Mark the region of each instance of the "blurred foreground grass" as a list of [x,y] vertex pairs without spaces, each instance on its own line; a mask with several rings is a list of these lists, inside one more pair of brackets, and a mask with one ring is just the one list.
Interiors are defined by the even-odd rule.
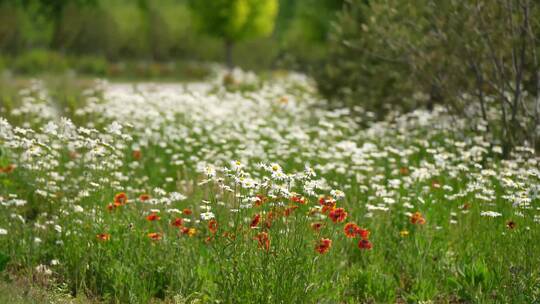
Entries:
[[43,303],[70,304],[88,304],[97,303],[97,302],[82,298],[73,298],[67,295],[58,292],[54,292],[35,286],[31,285],[27,282],[19,280],[8,282],[4,280],[0,280],[0,303],[21,304],[39,304]]

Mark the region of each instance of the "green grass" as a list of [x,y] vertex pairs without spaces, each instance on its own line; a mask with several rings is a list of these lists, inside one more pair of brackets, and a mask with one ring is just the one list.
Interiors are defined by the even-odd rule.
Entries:
[[[36,97],[31,104],[56,108],[79,126],[98,129],[94,133],[44,116],[43,111],[14,115],[25,104],[21,98],[13,98],[8,110],[1,112],[15,127],[25,123],[37,133],[13,130],[0,132],[0,168],[16,163],[14,171],[0,173],[0,195],[2,200],[0,227],[8,231],[0,237],[0,253],[9,259],[4,267],[31,285],[44,286],[46,296],[57,293],[108,303],[385,303],[431,301],[435,303],[533,303],[540,299],[540,254],[538,218],[538,156],[522,148],[503,161],[495,148],[484,139],[454,126],[443,112],[411,114],[362,128],[360,118],[323,109],[308,85],[298,80],[268,78],[267,85],[252,91],[228,93],[215,86],[191,99],[192,91],[167,93],[165,89],[111,96],[106,88],[83,94],[88,85],[46,86],[49,98]],[[369,231],[370,249],[359,249],[360,235],[348,239],[343,230],[350,221]],[[2,283],[9,301],[41,301],[9,283]],[[321,209],[321,198],[348,212],[346,219],[334,222],[329,213]],[[322,238],[332,239],[332,246],[323,255],[315,250]],[[42,128],[53,120],[60,129],[46,133]],[[120,134],[109,128],[113,120],[124,125]],[[419,212],[426,223],[412,221],[409,213]],[[497,211],[501,216],[492,218],[480,215],[486,211]],[[128,201],[115,200],[117,193],[126,193]],[[184,219],[181,228],[170,224],[177,218]],[[216,223],[204,217],[209,207]],[[308,188],[317,180],[321,185],[312,192]],[[40,96],[41,88],[30,92],[28,96]],[[140,194],[149,194],[151,200],[140,200]],[[307,162],[318,176],[304,169]],[[322,223],[320,230],[312,229],[314,223]],[[258,214],[261,222],[252,225]],[[142,95],[145,103],[136,103]]]
[[82,298],[73,298],[70,296],[62,293],[62,291],[57,289],[55,290],[45,288],[36,285],[36,283],[21,280],[11,281],[0,280],[0,302],[4,303],[21,304],[46,304],[50,303],[67,304],[92,304],[97,302]]

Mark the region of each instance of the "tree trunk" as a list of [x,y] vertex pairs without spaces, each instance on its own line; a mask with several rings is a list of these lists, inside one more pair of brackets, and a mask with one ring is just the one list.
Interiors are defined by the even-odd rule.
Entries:
[[53,18],[52,25],[53,29],[52,38],[50,42],[50,47],[57,50],[61,52],[63,52],[64,43],[63,42],[63,37],[64,33],[62,31],[62,25],[63,13],[59,13],[58,15]]
[[232,71],[233,67],[234,69],[233,56],[233,43],[231,40],[227,39],[225,41],[225,48],[226,64],[229,71]]
[[540,70],[538,70],[536,74],[536,98],[535,102],[534,119],[534,124],[533,129],[531,132],[533,140],[533,147],[537,150],[535,151],[540,151],[540,140],[539,142],[540,137],[538,132],[537,131],[539,127],[540,129]]

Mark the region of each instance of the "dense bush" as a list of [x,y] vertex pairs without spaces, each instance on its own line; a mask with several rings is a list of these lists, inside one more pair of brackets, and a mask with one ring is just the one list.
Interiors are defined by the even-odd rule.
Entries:
[[106,76],[108,63],[103,57],[95,56],[81,56],[71,59],[71,66],[75,67],[75,70],[80,73],[85,74],[100,76]]
[[0,56],[0,77],[4,71],[8,75],[13,74],[21,76],[41,76],[45,75],[58,76],[73,74],[83,75],[89,77],[98,77],[119,78],[125,80],[150,79],[191,80],[201,80],[207,77],[211,74],[212,64],[205,64],[200,62],[180,60],[161,61],[141,60],[137,59],[133,60],[111,61],[102,56],[88,55],[66,55],[55,51],[51,51],[40,49],[36,49],[22,53],[18,56],[14,57],[4,57]]
[[368,2],[348,1],[338,21],[332,40],[332,51],[327,63],[317,76],[320,90],[329,96],[345,97],[351,102],[382,113],[395,108],[414,109],[420,106],[432,107],[434,103],[442,103],[456,115],[480,118],[481,124],[470,125],[472,129],[490,134],[492,142],[501,143],[507,153],[515,145],[525,143],[538,147],[540,102],[537,97],[540,87],[537,74],[540,67],[537,57],[540,13],[539,5],[534,2],[517,0],[468,2],[462,1],[447,1],[417,0],[413,1],[400,1]]
[[344,99],[351,104],[358,104],[382,116],[391,109],[409,110],[418,107],[421,100],[408,98],[414,95],[415,90],[422,90],[410,79],[411,73],[411,68],[403,59],[403,54],[386,46],[385,37],[380,37],[379,28],[383,26],[376,9],[377,4],[370,4],[365,1],[347,1],[339,16],[330,38],[330,53],[326,60],[325,64],[315,71],[319,89],[323,94],[334,99]]
[[61,72],[65,71],[68,67],[68,63],[66,59],[61,55],[57,53],[41,49],[35,49],[24,53],[17,57],[14,62],[14,70],[21,73],[30,74],[36,73],[42,71]]

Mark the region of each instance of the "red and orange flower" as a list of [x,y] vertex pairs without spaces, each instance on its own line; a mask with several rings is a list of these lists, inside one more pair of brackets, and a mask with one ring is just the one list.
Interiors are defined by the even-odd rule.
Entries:
[[414,224],[422,225],[426,223],[426,221],[422,214],[420,212],[416,212],[410,216],[410,221],[413,225]]
[[172,220],[171,225],[179,228],[183,226],[183,219],[181,218],[174,218],[176,219]]
[[96,235],[97,239],[103,241],[109,241],[111,236],[109,235],[111,234],[105,233],[101,233]]
[[147,236],[152,240],[157,241],[162,239],[162,234],[157,232],[151,232],[153,233],[148,233]]
[[507,228],[512,230],[512,229],[516,228],[517,224],[514,221],[510,220],[506,222],[506,226]]
[[306,205],[306,198],[298,195],[294,195],[292,196],[291,197],[291,201],[296,203],[304,205],[305,203]]
[[344,231],[345,235],[349,238],[353,238],[357,236],[361,228],[356,224],[351,222],[349,223],[347,223],[344,227]]
[[261,215],[260,214],[256,214],[251,221],[250,226],[251,229],[256,228],[259,224],[261,219]]
[[263,195],[259,194],[257,194],[255,198],[254,205],[258,207],[262,206],[268,199],[268,198]]
[[269,250],[270,246],[270,240],[267,232],[259,232],[255,237],[255,238],[258,242],[258,247],[267,251]]
[[215,234],[217,232],[218,228],[218,224],[216,220],[215,219],[211,219],[208,223],[208,228],[212,234]]
[[193,228],[183,227],[182,229],[181,227],[181,231],[184,235],[188,235],[189,237],[193,237],[196,233],[197,232],[195,228]]
[[371,242],[369,240],[365,239],[361,239],[358,244],[358,247],[363,250],[369,250],[373,248],[373,246]]
[[344,208],[336,208],[331,210],[328,216],[334,223],[340,223],[344,221],[347,218],[348,214],[345,210]]
[[8,174],[13,172],[15,170],[16,166],[15,164],[10,164],[4,167],[0,167],[0,173],[4,173]]
[[161,219],[159,215],[155,212],[153,212],[147,216],[146,219],[149,221],[157,221]]
[[327,213],[332,210],[335,209],[336,203],[336,201],[331,197],[320,197],[319,199],[319,203],[322,207],[321,213]]
[[119,206],[124,205],[128,203],[128,198],[126,193],[125,192],[121,192],[117,194],[116,194],[114,198],[114,204]]
[[323,223],[319,222],[316,222],[311,224],[311,227],[314,231],[319,232],[322,227],[323,227]]
[[354,223],[347,223],[344,227],[344,231],[345,235],[349,238],[354,238],[358,236],[363,240],[367,240],[369,239],[370,231],[366,229],[360,228],[359,226]]
[[139,150],[133,150],[132,155],[135,160],[140,160],[142,157],[142,152]]
[[147,201],[152,197],[148,194],[142,194],[139,196],[139,200],[142,202]]
[[370,233],[370,231],[366,229],[360,228],[357,233],[360,237],[361,239],[368,240]]
[[270,229],[275,216],[273,212],[271,210],[266,216],[265,220],[264,225],[266,229]]
[[327,238],[321,238],[315,248],[316,251],[320,254],[326,254],[330,249],[332,245],[332,240],[331,240]]
[[284,210],[283,215],[286,217],[290,216],[293,212],[295,210],[299,207],[297,206],[293,206],[295,205],[291,206],[290,206]]

